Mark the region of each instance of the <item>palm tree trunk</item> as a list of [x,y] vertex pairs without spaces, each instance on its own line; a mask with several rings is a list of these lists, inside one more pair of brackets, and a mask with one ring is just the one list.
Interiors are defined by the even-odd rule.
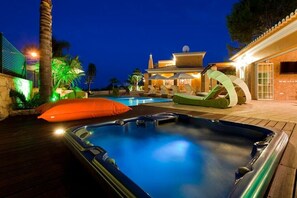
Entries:
[[88,93],[90,93],[90,81],[89,80],[87,81],[88,87]]
[[40,59],[40,66],[39,70],[40,76],[40,99],[44,102],[50,101],[50,97],[52,92],[52,70],[51,66],[52,50],[52,13],[51,15],[52,7],[52,1],[50,0],[41,0],[40,5],[40,28],[39,37]]

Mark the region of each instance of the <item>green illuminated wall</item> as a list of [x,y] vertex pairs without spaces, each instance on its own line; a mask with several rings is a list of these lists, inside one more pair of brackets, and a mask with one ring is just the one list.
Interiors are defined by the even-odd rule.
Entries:
[[31,97],[33,82],[28,80],[16,77],[8,76],[10,75],[2,74],[0,72],[0,121],[5,118],[8,117],[11,112],[11,108],[12,100],[9,95],[11,89],[17,90],[18,91],[24,94],[27,99]]
[[13,77],[13,86],[17,92],[23,93],[27,100],[29,100],[31,97],[32,90],[33,86],[33,82],[31,81],[16,77]]

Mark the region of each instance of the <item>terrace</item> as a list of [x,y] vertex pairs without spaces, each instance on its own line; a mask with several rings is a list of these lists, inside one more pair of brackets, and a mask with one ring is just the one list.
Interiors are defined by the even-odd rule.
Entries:
[[[76,126],[103,122],[163,112],[170,112],[186,114],[205,118],[222,120],[258,126],[285,132],[290,137],[289,142],[267,191],[265,197],[296,197],[296,184],[297,154],[296,145],[297,123],[296,112],[297,108],[296,95],[296,70],[290,71],[285,76],[282,68],[289,62],[296,61],[296,21],[297,11],[295,11],[246,48],[231,60],[237,62],[237,73],[242,78],[247,80],[251,90],[254,95],[253,99],[276,99],[276,101],[253,101],[248,104],[240,105],[227,109],[217,109],[194,106],[179,105],[173,103],[151,104],[142,105],[132,108],[134,109],[121,115],[55,123],[51,123],[37,119],[35,115],[12,116],[0,122],[0,136],[1,140],[0,147],[1,167],[0,186],[0,197],[81,197],[92,196],[99,193],[104,197],[110,196],[115,197],[114,193],[92,177],[70,151],[63,142],[63,137],[54,135],[54,131],[59,127],[68,128]],[[1,102],[0,109],[0,121],[9,115],[7,108],[11,101],[6,95],[13,86],[26,84],[29,91],[35,83],[19,80],[26,77],[25,64],[25,57],[14,48],[14,52],[19,55],[17,63],[11,64],[12,57],[6,54],[1,59],[1,69],[3,73],[0,77],[4,79],[1,85],[14,85],[0,87],[4,94],[0,98]],[[166,75],[182,71],[192,73],[192,69],[184,66],[193,66],[191,62],[180,59],[186,54],[175,54],[176,61],[174,65],[169,64],[167,69],[160,66],[166,63],[161,61],[158,68],[148,67],[146,79],[152,74],[159,73]],[[196,87],[203,85],[200,91],[209,91],[204,89],[209,86],[201,79],[192,80]],[[203,68],[199,61],[200,69],[192,74],[200,78],[198,74]],[[273,33],[280,33],[281,35],[268,39]],[[8,71],[7,65],[19,66]],[[265,38],[269,41],[270,46],[265,44]],[[18,76],[17,80],[7,75]],[[288,36],[287,28],[292,30]],[[191,54],[188,49],[184,53]],[[284,31],[287,36],[282,38]],[[20,91],[25,88],[19,86]],[[9,44],[5,39],[4,44]],[[198,56],[204,56],[204,52]],[[177,84],[177,80],[171,82]],[[268,87],[269,93],[265,92]],[[265,76],[270,76],[266,80]],[[273,72],[277,75],[272,76]]]
[[210,108],[200,107],[188,107],[184,105],[179,105],[171,103],[142,105],[133,107],[133,110],[120,115],[115,116],[81,120],[67,122],[49,123],[43,120],[36,119],[35,115],[9,117],[1,122],[0,129],[1,133],[0,156],[2,160],[0,166],[1,170],[0,179],[0,197],[50,197],[54,196],[65,197],[73,197],[90,196],[98,192],[102,195],[111,195],[111,192],[95,181],[70,151],[63,142],[63,138],[53,134],[53,131],[59,127],[67,128],[75,126],[103,122],[120,119],[163,112],[172,112],[183,113],[213,119],[218,119],[270,128],[277,130],[282,130],[288,134],[290,139],[273,180],[267,192],[267,197],[291,197],[295,196],[295,180],[297,164],[296,136],[297,134],[297,120],[295,114],[297,107],[296,101],[286,102],[264,101],[254,101],[250,104],[242,105],[238,105],[230,109],[214,109],[209,113]]

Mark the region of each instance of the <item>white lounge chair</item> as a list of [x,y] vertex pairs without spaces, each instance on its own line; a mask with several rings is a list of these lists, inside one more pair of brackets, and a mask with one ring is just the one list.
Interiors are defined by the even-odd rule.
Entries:
[[173,95],[174,95],[174,94],[179,92],[179,90],[178,86],[174,85],[171,86],[171,90],[170,94]]
[[187,84],[185,84],[184,87],[186,91],[186,95],[187,94],[193,95],[194,93],[194,91],[191,85]]
[[160,93],[161,97],[167,98],[169,95],[169,91],[165,85],[161,85],[160,88]]
[[238,104],[240,104],[249,103],[251,100],[251,94],[248,87],[245,82],[241,79],[233,75],[228,75],[228,76],[231,80],[235,86],[236,91],[238,96]]
[[155,86],[149,85],[148,86],[149,91],[141,94],[141,96],[156,96],[157,94],[157,90],[153,87]]

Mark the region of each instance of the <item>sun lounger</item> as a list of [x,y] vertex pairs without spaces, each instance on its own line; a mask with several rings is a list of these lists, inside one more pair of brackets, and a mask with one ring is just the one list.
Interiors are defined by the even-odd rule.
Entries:
[[177,85],[172,85],[171,88],[171,92],[170,93],[172,96],[176,93],[178,93],[178,89],[179,90]]
[[[176,94],[173,96],[173,100],[175,103],[191,105],[204,106],[209,107],[224,108],[231,107],[237,104],[238,102],[238,97],[233,84],[230,78],[223,73],[218,71],[210,70],[208,70],[207,73],[208,77],[216,80],[223,85],[216,85],[207,95],[203,97],[190,95],[188,94]],[[219,96],[224,90],[228,93],[224,96]]]
[[238,104],[240,104],[249,103],[251,100],[251,95],[248,87],[245,82],[241,79],[233,75],[228,75],[228,76],[231,80],[234,85],[235,85],[235,89],[238,96]]
[[149,90],[149,91],[145,93],[141,93],[140,97],[141,96],[149,97],[153,97],[157,96],[157,90],[151,85],[148,86]]
[[186,91],[186,95],[187,94],[193,95],[194,93],[194,91],[192,87],[190,86],[192,85],[186,84],[185,83],[184,87]]
[[178,93],[178,86],[174,85],[171,85],[170,90],[168,96],[168,98],[172,98],[175,93]]
[[160,88],[160,94],[162,98],[168,98],[169,96],[169,91],[165,85],[161,85]]
[[229,102],[228,98],[224,97],[219,97],[219,94],[226,89],[223,86],[219,85],[217,85],[205,96],[204,97],[196,96],[188,94],[182,93],[178,93],[174,94],[173,98],[173,102],[180,104],[190,105],[201,106],[209,107],[222,108],[228,108],[229,104]]

